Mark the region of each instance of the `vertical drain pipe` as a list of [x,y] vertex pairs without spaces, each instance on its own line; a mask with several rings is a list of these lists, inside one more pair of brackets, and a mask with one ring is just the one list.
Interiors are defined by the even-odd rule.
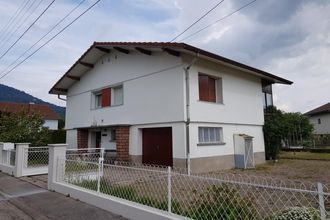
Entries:
[[186,119],[185,123],[186,135],[186,166],[188,175],[192,174],[191,173],[190,154],[190,136],[189,132],[190,118],[190,99],[189,80],[189,71],[192,65],[196,62],[198,57],[198,53],[197,53],[195,58],[192,60],[188,66],[183,68],[185,72],[185,76],[186,92],[185,90],[186,96]]

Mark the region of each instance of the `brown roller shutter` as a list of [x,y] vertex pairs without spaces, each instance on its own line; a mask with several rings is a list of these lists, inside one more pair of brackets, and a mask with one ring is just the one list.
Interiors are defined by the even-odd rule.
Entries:
[[211,102],[216,102],[216,79],[212,78],[213,77],[208,77],[208,90],[209,94],[208,101]]
[[199,74],[199,100],[204,101],[208,101],[208,95],[209,97],[208,92],[209,94],[208,89],[208,76],[206,75]]
[[111,88],[105,88],[107,89],[103,89],[102,92],[102,107],[106,107],[111,105]]

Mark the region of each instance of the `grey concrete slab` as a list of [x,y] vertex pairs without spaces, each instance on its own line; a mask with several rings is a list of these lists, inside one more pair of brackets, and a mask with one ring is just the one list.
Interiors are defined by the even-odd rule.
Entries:
[[124,220],[125,218],[90,205],[55,192],[51,192],[8,175],[3,175],[0,171],[0,220],[22,219],[26,220],[35,219],[41,220],[45,219],[81,220],[96,220],[100,219],[115,220]]

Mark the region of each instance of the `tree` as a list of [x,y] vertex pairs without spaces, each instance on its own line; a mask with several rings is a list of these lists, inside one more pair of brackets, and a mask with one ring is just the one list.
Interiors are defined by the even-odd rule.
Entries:
[[307,117],[298,112],[291,112],[287,113],[280,110],[273,106],[270,106],[265,111],[265,122],[263,130],[264,130],[265,147],[266,155],[266,159],[278,159],[278,154],[283,142],[287,145],[302,145],[304,140],[310,138],[312,134],[313,130],[313,125],[309,121]]
[[44,121],[40,115],[35,113],[30,112],[26,110],[21,111],[16,113],[12,113],[2,112],[0,116],[0,141],[4,142],[23,143],[31,143],[32,146],[41,146],[46,145],[49,141],[50,137],[48,129],[43,127]]
[[278,159],[278,156],[279,150],[281,146],[282,132],[282,128],[283,112],[277,109],[276,107],[270,106],[265,111],[265,121],[263,129],[264,133],[265,148],[266,158],[268,160],[274,159]]

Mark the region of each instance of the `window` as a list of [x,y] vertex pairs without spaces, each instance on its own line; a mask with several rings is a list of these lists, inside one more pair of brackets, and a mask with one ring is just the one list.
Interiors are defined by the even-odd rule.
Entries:
[[273,106],[273,102],[272,89],[272,84],[270,82],[262,81],[262,85],[263,99],[263,107],[266,108],[270,106]]
[[216,103],[221,103],[223,102],[222,91],[222,79],[203,74],[199,74],[198,76],[199,84],[199,100],[202,101],[212,102]]
[[95,108],[101,108],[102,106],[102,93],[95,93]]
[[114,87],[113,90],[113,105],[122,105],[123,103],[123,87],[121,84],[120,86]]
[[321,124],[321,120],[322,119],[318,118],[318,124]]
[[221,127],[199,127],[198,133],[199,137],[199,144],[203,145],[204,144],[223,144],[223,140],[222,129]]
[[123,104],[123,85],[120,85],[120,86],[105,88],[96,92],[92,93],[92,108],[100,108],[112,106],[121,105]]

